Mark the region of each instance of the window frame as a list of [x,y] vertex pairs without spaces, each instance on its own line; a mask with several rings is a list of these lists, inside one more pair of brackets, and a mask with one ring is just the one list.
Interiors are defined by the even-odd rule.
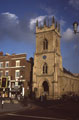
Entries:
[[3,62],[0,62],[0,68],[3,68]]
[[1,75],[0,77],[4,76],[3,75],[3,71],[0,71]]
[[[16,67],[19,67],[20,65],[20,60],[16,60]],[[18,64],[19,64],[19,65],[18,66]]]
[[47,63],[44,63],[43,68],[43,74],[47,74],[48,72],[48,67]]
[[[9,61],[6,61],[5,63],[5,67],[8,68],[9,66]],[[8,62],[8,67],[7,65]]]
[[[8,77],[9,76],[9,70],[6,70],[5,72],[5,76]],[[7,72],[8,74],[8,75],[6,74]]]
[[[20,70],[15,70],[15,78],[19,78],[20,76]],[[19,75],[17,77],[16,73],[19,72]]]
[[46,39],[44,39],[43,44],[43,50],[48,50],[48,40]]

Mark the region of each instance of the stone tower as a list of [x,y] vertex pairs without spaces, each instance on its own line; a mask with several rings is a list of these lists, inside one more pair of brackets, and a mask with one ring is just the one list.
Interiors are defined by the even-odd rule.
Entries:
[[62,59],[60,49],[60,36],[61,38],[60,31],[60,24],[59,26],[57,22],[55,24],[55,20],[53,16],[52,20],[52,24],[49,26],[47,26],[46,22],[46,18],[44,21],[44,25],[41,27],[39,27],[38,22],[37,20],[36,27],[36,51],[34,56],[34,60],[33,75],[33,91],[35,92],[36,98],[38,98],[43,95],[46,95],[47,97],[47,99],[54,99],[58,97],[59,95],[58,76],[57,78],[59,72],[58,72],[61,68],[62,70]]

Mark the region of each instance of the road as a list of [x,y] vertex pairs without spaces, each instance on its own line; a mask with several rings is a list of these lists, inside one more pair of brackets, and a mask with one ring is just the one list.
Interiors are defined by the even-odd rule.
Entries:
[[8,112],[0,114],[0,120],[18,120],[16,119],[21,120],[68,120],[66,119],[65,118],[64,116],[63,118],[63,114],[61,118],[60,113],[58,114],[56,114],[56,111],[53,111],[46,108],[39,107],[35,105],[33,105],[31,106],[30,107],[20,111],[10,112]]
[[43,117],[39,116],[35,116],[27,115],[22,115],[10,113],[6,113],[8,114],[0,115],[0,119],[3,120],[15,120],[19,119],[20,120],[66,120],[68,119],[63,119],[50,117],[46,117],[42,116]]
[[[40,105],[38,103],[38,105],[35,103],[36,104],[32,103],[28,104],[28,106],[23,108],[16,111],[17,110],[13,111],[8,111],[7,109],[6,113],[4,110],[3,113],[0,113],[0,120],[18,120],[16,119],[21,120],[79,120],[79,103],[67,102],[68,103],[65,103],[61,104],[63,103],[56,105],[58,104],[51,104],[51,106],[46,106],[47,102],[44,107],[44,103]],[[7,107],[8,109],[8,106]]]

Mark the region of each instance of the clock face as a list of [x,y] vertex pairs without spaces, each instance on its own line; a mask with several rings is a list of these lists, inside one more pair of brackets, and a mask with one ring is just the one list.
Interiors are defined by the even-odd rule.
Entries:
[[46,59],[48,57],[44,55],[43,58],[44,59]]

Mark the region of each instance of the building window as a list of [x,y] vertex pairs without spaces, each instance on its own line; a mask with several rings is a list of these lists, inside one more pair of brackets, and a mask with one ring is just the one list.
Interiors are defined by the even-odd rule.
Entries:
[[48,41],[45,39],[43,42],[43,50],[47,50],[48,48]]
[[3,62],[0,62],[0,68],[4,67],[3,66]]
[[0,71],[0,77],[4,76],[3,75],[3,71]]
[[15,73],[15,78],[19,78],[20,76],[20,70],[16,70]]
[[15,82],[15,86],[18,86],[18,82]]
[[48,68],[47,63],[44,63],[43,68],[43,74],[47,74],[48,70]]
[[17,60],[16,63],[16,67],[20,66],[20,60]]
[[7,76],[9,76],[9,71],[5,71],[5,76],[9,77]]
[[5,64],[5,67],[9,67],[9,62],[8,60]]

